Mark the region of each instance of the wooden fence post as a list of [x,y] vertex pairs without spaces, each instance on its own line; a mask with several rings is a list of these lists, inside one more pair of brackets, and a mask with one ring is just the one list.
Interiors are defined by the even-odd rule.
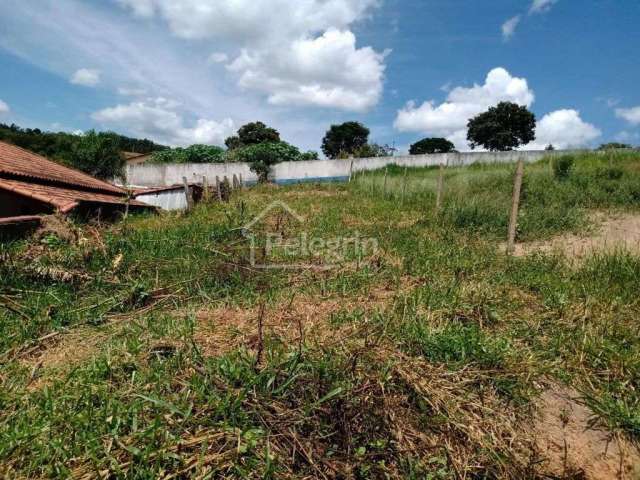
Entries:
[[439,211],[441,209],[443,200],[444,180],[444,175],[445,167],[444,163],[440,163],[439,174],[437,183],[436,202],[436,211]]
[[186,210],[189,211],[193,208],[192,207],[193,199],[191,194],[189,185],[186,176],[183,176],[183,182],[187,205]]
[[236,174],[234,172],[233,177],[233,189],[238,189],[238,179]]
[[202,179],[203,189],[203,196],[202,198],[205,202],[209,200],[209,195],[207,177],[205,176],[204,175]]
[[409,167],[405,166],[403,178],[402,194],[401,198],[401,202],[403,205],[406,192],[407,182],[407,172],[408,168]]
[[216,185],[217,197],[218,201],[222,201],[221,182],[220,184],[219,176],[216,175],[215,180],[216,178]]
[[352,182],[353,172],[353,160],[351,160],[350,167],[349,175],[349,179],[348,182],[350,183]]
[[244,184],[242,174],[239,174],[239,183],[240,189],[243,189],[244,188]]
[[524,171],[524,163],[523,159],[519,159],[516,169],[513,192],[512,205],[509,224],[507,251],[508,254],[513,254],[515,251],[515,241],[518,217],[522,182]]
[[387,191],[387,183],[388,167],[385,167],[384,177],[383,188],[383,197],[385,197],[386,199]]

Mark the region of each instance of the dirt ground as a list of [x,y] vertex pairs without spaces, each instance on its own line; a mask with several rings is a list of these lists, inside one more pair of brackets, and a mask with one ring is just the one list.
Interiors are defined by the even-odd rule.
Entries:
[[565,387],[555,385],[542,394],[539,400],[536,427],[537,447],[542,458],[546,459],[543,469],[552,478],[597,480],[630,479],[640,478],[640,454],[636,447],[623,438],[614,435],[592,424],[593,412],[579,401],[580,393]]
[[596,225],[595,230],[584,235],[567,234],[556,237],[548,241],[516,244],[515,256],[524,256],[536,252],[542,252],[546,253],[557,252],[563,253],[569,258],[580,260],[595,252],[603,252],[622,249],[636,253],[640,253],[640,214],[620,214],[613,217],[608,217],[601,213],[594,216],[591,221]]

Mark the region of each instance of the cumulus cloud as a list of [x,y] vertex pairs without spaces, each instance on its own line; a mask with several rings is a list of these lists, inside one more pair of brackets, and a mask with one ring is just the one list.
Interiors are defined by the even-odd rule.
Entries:
[[[403,109],[399,110],[394,125],[397,130],[404,132],[418,132],[429,135],[446,137],[455,144],[459,150],[468,150],[467,137],[467,124],[470,119],[502,101],[509,101],[529,108],[535,100],[535,96],[526,79],[515,77],[503,68],[495,68],[489,72],[483,85],[475,85],[471,87],[456,87],[450,91],[445,102],[438,105],[433,101],[428,101],[419,106],[414,102],[409,102]],[[538,121],[536,133],[536,141],[526,146],[527,149],[542,149],[550,143],[557,148],[573,148],[587,145],[602,134],[595,126],[582,120],[578,111],[571,109],[564,109],[551,112]]]
[[241,55],[227,68],[239,74],[239,85],[244,88],[261,90],[268,94],[268,102],[277,105],[311,105],[359,111],[366,110],[377,103],[382,92],[383,63],[384,53],[380,54],[368,47],[357,49],[355,36],[352,32],[329,29],[321,37],[300,39],[293,42],[284,56],[281,51],[244,49]]
[[[229,70],[236,75],[239,86],[264,93],[270,103],[278,105],[296,105],[325,107],[356,111],[367,110],[379,101],[383,87],[385,53],[380,53],[369,47],[358,47],[355,36],[350,28],[352,24],[365,17],[370,9],[378,5],[378,0],[304,0],[293,2],[289,0],[237,0],[233,2],[224,2],[196,0],[120,0],[120,3],[132,9],[137,15],[150,16],[157,14],[164,18],[175,35],[187,39],[218,39],[238,47],[241,52],[229,65]],[[226,62],[227,58],[215,53],[209,61]]]
[[184,117],[179,111],[180,103],[164,98],[156,98],[127,104],[121,104],[95,112],[91,117],[96,121],[106,125],[116,125],[142,137],[146,137],[162,143],[178,146],[183,146],[198,143],[222,145],[226,137],[232,134],[235,129],[234,122],[229,118],[219,121],[202,118],[198,119],[192,127],[187,126]]
[[501,28],[502,30],[502,35],[504,40],[507,41],[514,35],[515,31],[521,20],[521,15],[517,15],[504,22]]
[[562,109],[544,115],[537,123],[536,136],[536,140],[525,147],[528,149],[542,149],[547,145],[551,144],[558,149],[566,149],[583,147],[588,145],[601,136],[601,131],[593,125],[582,120],[578,111],[573,109]]
[[0,99],[0,114],[4,114],[9,112],[10,110],[8,104]]
[[72,84],[84,86],[89,87],[93,87],[99,84],[100,80],[100,74],[99,70],[82,68],[78,70],[71,76],[70,81]]
[[507,101],[530,107],[535,98],[534,93],[529,87],[526,79],[512,76],[505,68],[495,68],[489,72],[483,85],[475,85],[471,87],[456,87],[450,91],[445,102],[438,105],[433,101],[427,101],[418,107],[415,102],[409,102],[403,109],[399,110],[394,124],[395,128],[403,132],[419,132],[446,137],[453,141],[459,149],[467,149],[466,137],[467,123],[473,117],[502,101]]
[[640,125],[640,106],[629,108],[619,108],[615,110],[616,117],[623,119],[632,125]]
[[550,10],[553,6],[559,0],[533,0],[529,12],[530,14],[539,13],[544,13]]

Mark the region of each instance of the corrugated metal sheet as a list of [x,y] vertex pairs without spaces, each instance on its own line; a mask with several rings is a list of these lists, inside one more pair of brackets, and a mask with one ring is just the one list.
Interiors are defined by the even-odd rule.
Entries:
[[0,141],[0,176],[16,176],[67,185],[74,187],[78,190],[88,189],[106,192],[117,195],[125,195],[127,191],[79,171],[59,164],[27,150]]
[[137,194],[136,199],[164,210],[181,210],[187,208],[187,202],[184,188],[164,188],[166,189],[153,190],[149,192]]
[[[92,203],[101,203],[123,205],[126,203],[126,197],[85,191],[54,186],[37,184],[26,181],[11,180],[0,178],[0,189],[11,191],[24,196],[50,204],[63,213],[68,212],[83,202]],[[134,200],[130,200],[129,205],[142,207],[149,206],[144,203]]]

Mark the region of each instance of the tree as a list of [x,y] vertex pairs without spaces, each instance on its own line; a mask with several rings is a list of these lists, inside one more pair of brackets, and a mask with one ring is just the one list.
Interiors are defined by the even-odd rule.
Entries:
[[258,174],[258,183],[266,183],[272,166],[283,161],[297,161],[301,159],[301,154],[298,148],[285,142],[276,142],[262,143],[245,146],[233,152],[234,160],[249,163],[250,170]]
[[317,152],[315,151],[309,150],[309,151],[301,153],[297,161],[310,161],[319,160],[319,156]]
[[536,118],[526,107],[509,102],[501,102],[497,106],[489,108],[487,112],[482,113],[469,121],[467,138],[472,149],[481,146],[492,151],[508,151],[535,140]]
[[195,163],[223,163],[225,159],[224,156],[225,151],[221,147],[209,145],[194,144],[186,148],[176,148],[154,152],[150,161],[153,163],[172,163],[176,164]]
[[411,145],[409,152],[412,155],[426,154],[443,153],[454,151],[455,147],[453,143],[444,138],[425,138]]
[[622,143],[615,142],[611,142],[609,143],[603,144],[599,146],[598,150],[623,149],[629,149],[633,148],[631,145]]
[[117,134],[111,133],[97,133],[92,129],[80,137],[79,141],[73,146],[69,162],[72,166],[97,178],[107,180],[118,177],[124,177],[126,161],[120,150],[120,140]]
[[278,131],[272,128],[266,126],[263,122],[258,121],[256,122],[249,123],[239,128],[237,136],[228,137],[225,141],[225,145],[230,149],[239,148],[245,146],[263,143],[278,142],[280,141],[280,136]]
[[550,144],[544,149],[547,151],[555,151],[555,147],[551,144]]
[[392,156],[394,149],[388,145],[380,145],[376,143],[368,143],[354,150],[353,155],[356,158],[366,158],[381,157]]
[[346,122],[340,125],[331,125],[322,142],[322,150],[328,158],[337,158],[343,155],[350,155],[354,154],[356,150],[367,144],[370,131],[365,126],[358,122]]

